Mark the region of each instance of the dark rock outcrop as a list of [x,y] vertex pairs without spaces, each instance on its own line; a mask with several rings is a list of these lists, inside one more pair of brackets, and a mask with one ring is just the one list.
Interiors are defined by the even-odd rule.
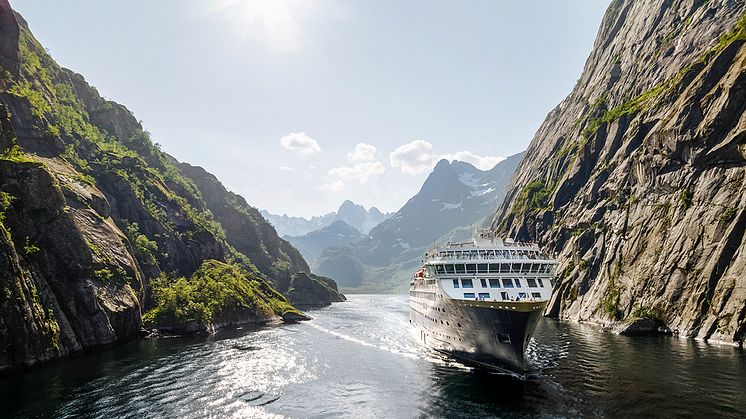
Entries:
[[660,319],[648,317],[637,317],[615,324],[611,331],[622,335],[633,336],[650,335],[663,334],[671,334],[670,330]]
[[572,93],[551,112],[537,132],[510,185],[507,198],[495,217],[493,226],[504,235],[538,242],[561,260],[557,290],[547,315],[611,325],[635,317],[635,312],[654,311],[666,327],[683,336],[727,342],[743,342],[746,328],[746,130],[746,22],[744,1],[714,1],[614,0],[606,13],[582,75]]
[[338,290],[336,283],[329,278],[303,272],[292,274],[289,288],[286,294],[293,305],[300,307],[319,307],[327,305],[331,302],[342,302],[347,300]]

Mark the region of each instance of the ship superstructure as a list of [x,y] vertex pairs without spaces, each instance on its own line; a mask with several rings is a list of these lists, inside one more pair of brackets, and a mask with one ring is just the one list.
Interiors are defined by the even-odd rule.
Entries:
[[492,367],[515,370],[524,368],[523,355],[538,321],[552,294],[556,261],[546,256],[536,244],[502,240],[489,231],[478,231],[471,241],[434,246],[426,253],[422,266],[414,275],[410,283],[410,322],[419,329],[420,339],[426,345],[467,362]]

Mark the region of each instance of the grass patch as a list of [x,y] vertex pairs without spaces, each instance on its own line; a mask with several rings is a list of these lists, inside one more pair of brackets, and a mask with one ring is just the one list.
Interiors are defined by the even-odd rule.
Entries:
[[631,317],[636,318],[647,318],[662,321],[662,310],[659,308],[643,307],[635,305],[631,313]]
[[737,208],[729,207],[730,208],[726,208],[720,216],[720,220],[724,223],[728,223],[732,222],[735,218],[737,212]]
[[602,310],[610,317],[615,320],[619,320],[620,314],[619,308],[620,296],[620,291],[616,284],[614,279],[610,279],[608,285],[601,303]]
[[114,276],[113,272],[110,269],[106,268],[100,268],[102,269],[93,270],[91,274],[93,278],[98,280],[102,282],[105,282],[111,280]]
[[156,255],[158,251],[158,247],[156,242],[150,239],[139,231],[139,227],[137,223],[128,223],[125,229],[125,233],[132,245],[137,259],[142,263],[150,265],[156,264]]
[[549,204],[549,199],[553,191],[545,186],[543,182],[539,181],[535,181],[526,185],[523,189],[514,203],[511,212],[518,214],[532,213],[540,211],[542,209],[548,208]]
[[6,192],[0,191],[0,224],[4,220],[5,216],[4,212],[9,208],[15,198],[14,196]]
[[25,254],[27,255],[31,255],[39,252],[40,248],[34,244],[30,242],[30,238],[26,236],[25,241],[25,242],[22,249]]
[[22,149],[17,145],[13,145],[0,155],[0,160],[10,161],[17,163],[36,163],[36,161],[28,157],[28,155],[22,151]]
[[691,207],[693,202],[693,195],[691,191],[687,188],[686,188],[680,192],[678,198],[679,203],[682,208],[687,209]]

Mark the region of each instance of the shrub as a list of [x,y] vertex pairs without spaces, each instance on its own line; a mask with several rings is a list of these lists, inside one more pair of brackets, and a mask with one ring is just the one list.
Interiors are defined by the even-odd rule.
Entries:
[[202,324],[209,324],[225,310],[237,308],[249,309],[256,315],[270,316],[272,313],[280,315],[290,312],[299,312],[287,300],[268,285],[263,279],[236,266],[215,260],[206,260],[190,277],[173,279],[164,274],[152,281],[151,286],[155,307],[142,316],[145,324],[172,323],[182,324],[191,321],[196,321]]
[[520,213],[535,212],[547,207],[552,191],[545,186],[543,182],[539,181],[535,181],[526,185],[521,192],[513,206],[513,213]]
[[729,223],[734,220],[737,212],[736,208],[729,207],[721,214],[720,219],[721,221],[725,223]]
[[631,313],[631,316],[635,318],[648,318],[657,320],[662,321],[662,313],[660,308],[642,307],[636,304]]
[[135,255],[140,262],[152,265],[156,263],[155,253],[156,254],[158,250],[157,242],[151,240],[139,231],[139,227],[137,223],[128,223],[126,227],[125,232],[132,245],[135,252]]
[[679,195],[679,202],[681,206],[685,209],[686,209],[690,208],[693,202],[693,195],[690,190],[687,188],[683,190],[682,190]]
[[616,285],[614,280],[610,279],[605,293],[601,303],[603,311],[611,317],[612,319],[617,320],[619,319],[619,313],[620,291]]
[[113,274],[110,269],[106,268],[100,268],[102,269],[94,270],[92,273],[92,277],[100,281],[107,281],[113,278]]
[[29,255],[34,254],[40,251],[40,248],[35,245],[36,244],[31,243],[29,237],[26,237],[25,242],[23,248],[24,254]]
[[9,208],[11,204],[14,199],[14,197],[6,192],[0,191],[0,224],[1,226],[5,218],[5,211]]

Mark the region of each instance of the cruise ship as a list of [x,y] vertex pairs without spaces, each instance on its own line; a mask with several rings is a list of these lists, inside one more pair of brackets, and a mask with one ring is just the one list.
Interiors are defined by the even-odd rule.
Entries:
[[510,239],[502,240],[488,230],[476,231],[472,241],[433,246],[425,255],[422,267],[414,274],[410,283],[410,323],[419,329],[420,339],[425,345],[468,364],[516,372],[525,370],[524,354],[539,319],[552,295],[557,261],[546,256],[536,244],[516,242]]

